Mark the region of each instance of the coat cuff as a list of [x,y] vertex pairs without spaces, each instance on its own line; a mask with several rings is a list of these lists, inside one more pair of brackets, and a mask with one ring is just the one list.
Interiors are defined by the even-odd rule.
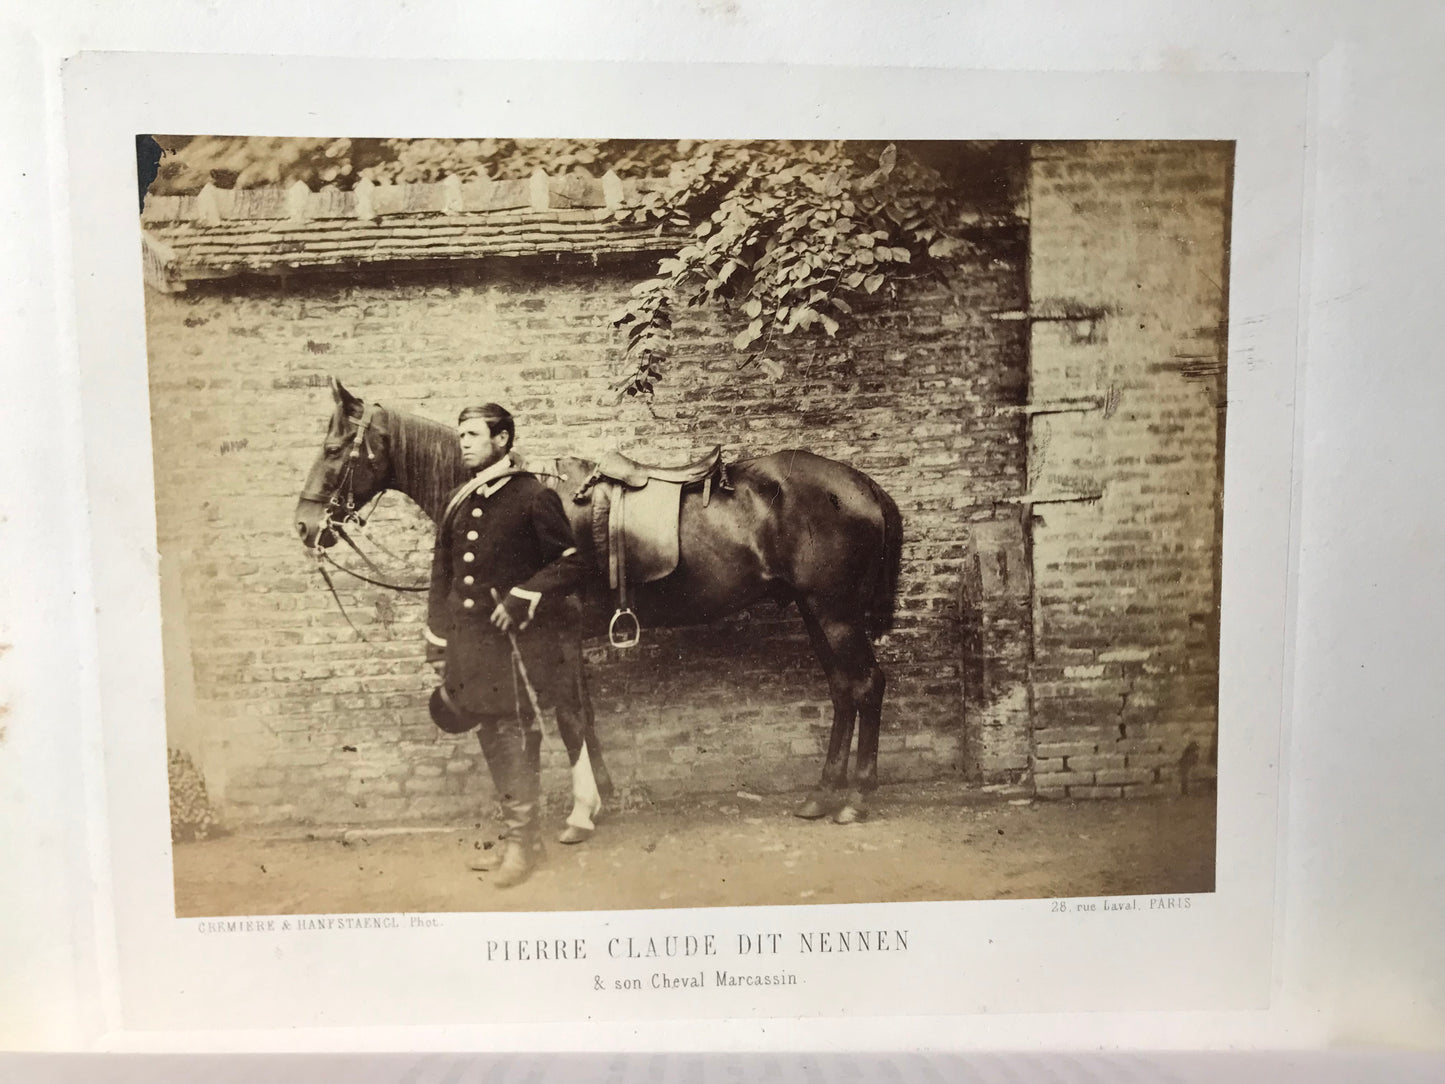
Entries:
[[438,647],[447,647],[447,639],[438,636],[428,627],[424,627],[424,636],[427,642],[432,645]]
[[529,607],[527,617],[528,622],[535,616],[536,609],[542,598],[542,593],[524,589],[519,587],[513,587],[509,593],[528,602]]

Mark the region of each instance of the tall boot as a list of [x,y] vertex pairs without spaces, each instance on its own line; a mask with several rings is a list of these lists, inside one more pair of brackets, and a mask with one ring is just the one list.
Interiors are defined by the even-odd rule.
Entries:
[[[499,773],[500,757],[497,740],[498,719],[484,719],[476,731],[480,747],[492,781],[495,801],[499,803],[507,788],[504,777]],[[500,863],[508,830],[503,826],[495,842],[476,842],[474,852],[467,864],[469,869],[475,872],[490,872],[496,870]]]
[[497,772],[502,782],[500,798],[507,835],[502,847],[502,857],[492,881],[497,888],[508,888],[521,883],[530,875],[540,855],[541,845],[538,828],[538,806],[540,779],[532,758],[540,759],[540,733],[536,734],[535,755],[527,735],[516,725],[499,729],[497,737]]

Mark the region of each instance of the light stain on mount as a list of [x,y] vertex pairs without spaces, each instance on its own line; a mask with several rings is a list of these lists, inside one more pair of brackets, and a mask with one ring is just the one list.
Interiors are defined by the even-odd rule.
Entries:
[[[0,704],[0,720],[9,715],[12,707],[8,704]],[[0,643],[0,656],[2,656],[10,650],[12,645],[8,643]],[[7,736],[7,729],[4,725],[0,725],[0,744],[3,744]]]

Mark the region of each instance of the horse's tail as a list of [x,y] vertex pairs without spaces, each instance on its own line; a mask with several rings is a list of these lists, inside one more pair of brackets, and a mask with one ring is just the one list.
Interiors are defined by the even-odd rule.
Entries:
[[894,500],[870,477],[862,475],[878,504],[881,517],[881,547],[877,560],[871,568],[863,599],[868,628],[876,636],[892,629],[896,606],[896,595],[901,564],[902,542],[902,516]]

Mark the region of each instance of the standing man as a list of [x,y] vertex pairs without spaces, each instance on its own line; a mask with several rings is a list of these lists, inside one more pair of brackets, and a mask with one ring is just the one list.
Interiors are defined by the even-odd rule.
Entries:
[[[579,695],[562,653],[566,636],[576,639],[575,610],[565,597],[579,586],[586,570],[558,495],[520,467],[513,454],[515,420],[502,406],[490,403],[461,410],[457,429],[463,461],[474,476],[453,494],[438,526],[428,610],[429,657],[445,659],[443,683],[432,695],[432,718],[444,729],[454,733],[476,728],[506,825],[502,855],[492,882],[503,889],[521,883],[530,874],[541,846],[538,831],[541,731],[526,688],[529,682],[544,709]],[[513,636],[525,667],[525,678],[513,657]]]

